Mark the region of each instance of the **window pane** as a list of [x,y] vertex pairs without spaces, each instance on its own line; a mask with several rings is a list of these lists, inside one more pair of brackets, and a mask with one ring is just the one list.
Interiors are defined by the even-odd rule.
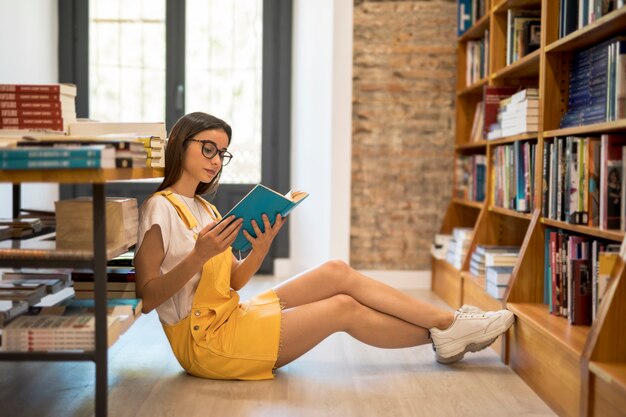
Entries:
[[90,118],[102,121],[165,121],[165,50],[166,46],[165,29],[165,0],[90,0],[89,35],[89,94]]
[[223,172],[222,183],[258,183],[261,179],[262,30],[262,0],[186,0],[186,66],[185,81],[186,85],[185,104],[186,113],[197,111],[207,112],[223,119],[233,127],[232,143],[229,149],[234,156],[233,160]]

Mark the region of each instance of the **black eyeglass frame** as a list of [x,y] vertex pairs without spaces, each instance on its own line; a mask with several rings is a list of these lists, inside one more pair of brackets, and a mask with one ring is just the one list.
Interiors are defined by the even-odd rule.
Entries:
[[[226,166],[232,160],[233,156],[231,153],[225,150],[219,150],[219,149],[216,143],[210,140],[199,140],[190,138],[185,140],[185,142],[190,141],[197,142],[202,144],[202,149],[201,147],[202,154],[205,158],[210,159],[214,158],[215,156],[219,154],[220,159],[222,163],[222,166]],[[211,155],[207,155],[205,152],[205,144],[209,143],[213,145],[216,151]],[[226,162],[223,161],[227,158]]]

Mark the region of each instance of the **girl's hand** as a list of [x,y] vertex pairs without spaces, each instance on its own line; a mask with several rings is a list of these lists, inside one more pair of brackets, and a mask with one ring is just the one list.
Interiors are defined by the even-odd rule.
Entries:
[[251,243],[253,252],[260,253],[264,255],[267,254],[271,245],[273,240],[280,230],[285,221],[280,214],[277,215],[273,227],[270,223],[269,218],[265,213],[262,216],[265,232],[262,232],[255,220],[252,220],[251,224],[257,237],[255,238],[244,229],[243,233],[247,240]]
[[225,251],[234,241],[242,226],[243,220],[231,216],[218,225],[216,221],[210,223],[199,232],[194,249],[194,250],[204,262],[209,259]]

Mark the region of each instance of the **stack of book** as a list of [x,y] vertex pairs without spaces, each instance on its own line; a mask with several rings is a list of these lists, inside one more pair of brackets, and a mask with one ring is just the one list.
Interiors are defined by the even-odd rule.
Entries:
[[516,263],[519,256],[520,246],[484,245],[477,246],[476,252],[481,253],[484,257],[485,271],[485,291],[490,295],[496,299],[502,299],[508,287],[512,271]]
[[569,70],[569,84],[568,109],[561,119],[560,126],[562,128],[614,121],[626,117],[626,72],[626,38],[618,37],[573,54]]
[[498,118],[501,128],[501,136],[505,137],[530,132],[536,132],[539,128],[539,92],[537,88],[528,88],[519,91],[505,99],[501,100],[499,110]]
[[67,132],[69,123],[76,121],[75,99],[77,90],[75,85],[69,84],[48,84],[44,85],[28,84],[0,84],[0,129],[19,130],[44,130],[63,131]]
[[[133,267],[111,266],[107,266],[107,275],[106,290],[108,299],[136,299],[135,271]],[[95,286],[94,279],[94,273],[90,270],[74,270],[72,273],[72,278],[76,299],[94,299],[94,290]]]
[[35,305],[39,303],[50,294],[57,294],[62,290],[70,285],[69,274],[63,273],[50,273],[40,272],[30,273],[22,271],[13,272],[11,271],[4,272],[0,281],[0,326],[4,325],[12,319],[26,312],[29,306]]
[[39,218],[20,218],[16,219],[0,219],[0,226],[4,226],[8,228],[7,234],[13,238],[21,238],[35,235],[43,230],[43,224]]
[[464,228],[458,227],[453,229],[453,237],[448,247],[446,254],[446,261],[459,269],[461,268],[470,245],[473,234],[473,228]]
[[[57,247],[61,249],[88,249],[93,248],[93,218],[92,199],[87,196],[74,199],[55,201],[56,218],[57,224],[56,237]],[[137,236],[138,218],[137,200],[133,198],[115,197],[106,197],[106,225],[107,247],[127,249],[136,243]]]
[[483,115],[484,119],[482,125],[482,138],[495,139],[502,137],[501,128],[498,117],[501,101],[513,95],[518,89],[517,87],[507,86],[484,86],[483,91]]
[[437,259],[444,260],[446,256],[446,253],[451,241],[452,241],[453,237],[452,235],[442,234],[436,234],[432,245],[431,246],[431,255]]
[[[132,155],[132,161],[126,160],[124,167],[164,167],[164,155],[166,144],[166,131],[164,122],[106,122],[80,121],[69,125],[69,135],[78,138],[91,138],[105,141],[114,138],[125,141],[138,142],[143,145],[143,149],[137,147]],[[121,158],[127,158],[127,155],[117,154]],[[118,163],[118,168],[123,166]]]
[[[11,322],[3,329],[2,346],[3,351],[46,351],[69,350],[83,350],[90,351],[95,350],[95,318],[93,314],[87,315],[73,315],[69,316],[53,315],[22,315]],[[108,317],[108,346],[112,345],[119,337],[121,328],[119,320],[115,317]]]

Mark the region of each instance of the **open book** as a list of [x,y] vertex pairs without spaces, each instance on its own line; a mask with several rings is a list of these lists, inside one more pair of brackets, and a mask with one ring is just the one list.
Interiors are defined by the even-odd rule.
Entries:
[[243,226],[231,247],[240,251],[248,251],[251,247],[250,243],[243,234],[244,229],[249,232],[252,236],[257,237],[250,220],[255,220],[262,232],[264,229],[262,214],[266,214],[269,218],[271,225],[274,224],[277,214],[279,214],[284,218],[310,194],[300,191],[290,191],[283,195],[258,183],[248,194],[227,213],[222,217],[225,219],[232,215],[243,220]]

